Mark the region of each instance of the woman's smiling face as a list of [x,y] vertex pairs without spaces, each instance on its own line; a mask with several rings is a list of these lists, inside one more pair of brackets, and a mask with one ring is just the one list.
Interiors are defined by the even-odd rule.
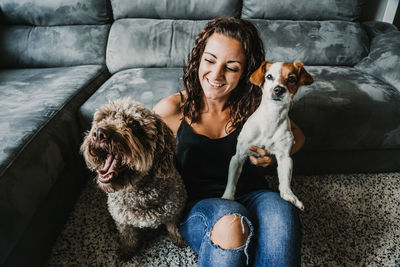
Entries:
[[211,100],[226,100],[232,90],[234,90],[238,84],[245,68],[246,60],[244,50],[242,44],[235,39],[218,33],[214,33],[209,38],[202,56],[198,73],[200,82],[206,99]]

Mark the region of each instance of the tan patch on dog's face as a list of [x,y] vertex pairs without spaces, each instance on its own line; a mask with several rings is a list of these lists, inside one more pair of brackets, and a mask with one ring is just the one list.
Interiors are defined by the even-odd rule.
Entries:
[[291,97],[293,98],[293,97],[296,93],[299,87],[298,80],[299,80],[298,76],[298,72],[294,65],[290,63],[282,63],[282,65],[280,75],[280,84],[287,88],[288,92],[289,92]]

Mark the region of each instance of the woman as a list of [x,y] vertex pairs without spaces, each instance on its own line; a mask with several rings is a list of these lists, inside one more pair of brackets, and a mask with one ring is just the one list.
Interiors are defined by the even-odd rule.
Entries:
[[[267,151],[257,147],[248,148],[258,153],[259,157],[250,156],[249,161],[245,165],[238,183],[235,202],[221,199],[226,185],[229,162],[235,152],[237,137],[243,124],[260,103],[261,89],[249,82],[249,77],[264,60],[263,44],[254,25],[247,21],[228,17],[221,17],[211,21],[196,38],[195,44],[184,70],[183,80],[185,91],[170,96],[160,101],[154,108],[175,134],[178,142],[177,165],[187,188],[189,198],[187,212],[180,226],[180,230],[184,239],[198,255],[199,266],[242,266],[250,263],[256,266],[300,266],[301,228],[297,209],[289,203],[279,197],[279,193],[268,190],[264,178],[259,169],[273,164],[275,160]],[[304,143],[304,136],[299,128],[292,121],[292,129],[295,141],[292,150],[292,154],[298,151]]]

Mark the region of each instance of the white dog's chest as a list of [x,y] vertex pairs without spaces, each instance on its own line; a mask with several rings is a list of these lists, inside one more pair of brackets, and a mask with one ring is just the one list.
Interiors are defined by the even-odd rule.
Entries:
[[255,146],[266,149],[270,154],[277,154],[286,153],[290,150],[293,140],[293,136],[290,127],[290,122],[288,118],[281,118],[272,114],[266,115],[256,111],[248,120],[245,124],[238,138],[237,150],[239,150],[245,154],[250,154],[249,147],[251,146]]

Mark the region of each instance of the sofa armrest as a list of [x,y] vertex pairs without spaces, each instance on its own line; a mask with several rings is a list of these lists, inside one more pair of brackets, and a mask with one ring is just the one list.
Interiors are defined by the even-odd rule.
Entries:
[[400,91],[400,31],[392,24],[380,22],[368,22],[363,24],[369,35],[371,40],[370,50],[369,55],[360,61],[354,68],[372,75],[381,80],[391,85]]
[[378,21],[367,21],[361,23],[362,26],[366,31],[368,35],[371,40],[377,36],[383,34],[394,31],[398,31],[397,27],[394,25],[390,23]]

